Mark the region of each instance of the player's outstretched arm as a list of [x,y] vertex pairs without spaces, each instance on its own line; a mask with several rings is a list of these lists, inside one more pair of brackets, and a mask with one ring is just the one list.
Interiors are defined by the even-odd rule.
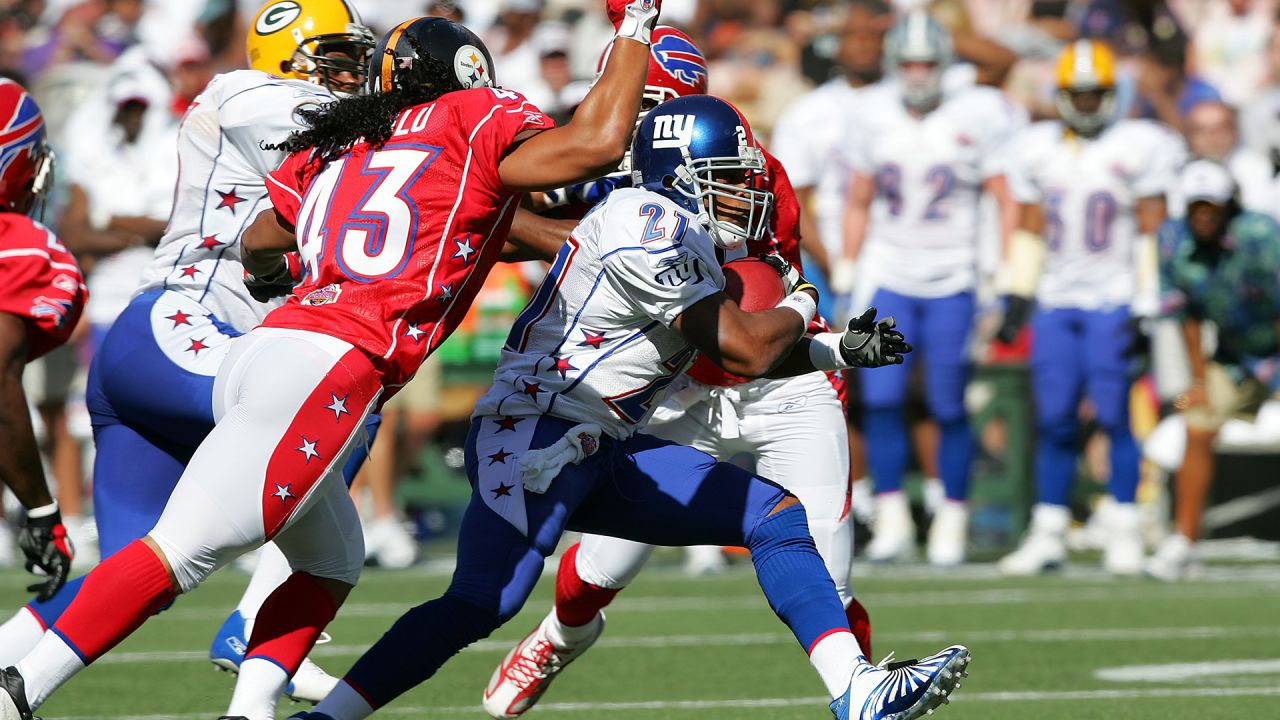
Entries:
[[785,359],[768,373],[769,378],[784,378],[820,371],[842,370],[852,368],[873,368],[904,363],[905,355],[913,350],[897,327],[893,317],[876,320],[876,308],[870,308],[861,315],[851,320],[844,332],[824,332],[802,339]]
[[514,252],[510,255],[504,250],[503,261],[515,262],[533,259],[552,261],[570,234],[578,223],[574,220],[560,220],[545,217],[521,207],[516,211],[508,238],[509,243],[518,247],[522,252]]
[[25,508],[43,507],[52,503],[52,498],[46,485],[22,384],[22,375],[27,359],[26,325],[20,317],[0,312],[0,478],[13,492]]
[[[760,312],[748,313],[721,291],[711,295],[691,306],[675,319],[673,327],[690,343],[717,365],[730,373],[745,377],[762,377],[787,357],[804,333],[808,323],[799,310],[782,306]],[[816,299],[816,294],[805,293]]]
[[503,160],[499,167],[500,180],[508,189],[518,191],[550,190],[606,174],[616,168],[629,145],[639,110],[649,61],[649,33],[657,20],[660,2],[656,0],[608,0],[609,15],[618,29],[618,37],[603,73],[576,111],[572,120],[564,126],[539,133],[521,144]]

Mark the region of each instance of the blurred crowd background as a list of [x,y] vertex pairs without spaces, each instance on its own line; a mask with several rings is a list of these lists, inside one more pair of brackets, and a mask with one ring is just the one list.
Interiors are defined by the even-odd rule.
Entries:
[[[664,0],[662,21],[687,31],[709,59],[710,91],[740,106],[761,138],[770,138],[799,99],[834,78],[858,86],[880,79],[882,37],[900,13],[922,5],[952,33],[958,63],[971,82],[1000,87],[1034,119],[1054,116],[1053,60],[1076,38],[1103,38],[1119,55],[1118,108],[1124,116],[1156,119],[1184,135],[1191,153],[1229,164],[1248,207],[1274,215],[1280,211],[1280,39],[1273,0],[900,0]],[[215,73],[245,66],[243,38],[260,0],[0,0],[0,72],[28,86],[43,109],[58,160],[57,191],[45,216],[88,273],[91,300],[77,340],[27,374],[48,460],[69,529],[82,548],[92,549],[91,436],[80,393],[94,345],[125,306],[168,217],[175,175],[174,135],[185,108]],[[360,496],[367,517],[370,559],[392,567],[413,563],[421,540],[448,533],[468,495],[460,447],[471,407],[488,382],[508,327],[541,273],[540,265],[502,266],[493,274],[467,322],[387,413]],[[565,116],[585,94],[612,31],[599,0],[352,0],[376,35],[409,16],[431,13],[463,22],[487,40],[501,85],[521,91],[551,115]],[[972,350],[981,367],[966,397],[980,437],[972,532],[974,546],[995,553],[1017,541],[1033,498],[1025,347],[1006,346],[993,353],[986,343],[999,312],[993,291],[979,303],[988,318]],[[1084,520],[1108,473],[1104,441],[1087,433],[1073,508]],[[1153,381],[1135,386],[1135,430],[1144,438],[1176,395]],[[811,274],[826,274],[842,250],[839,233],[812,231],[804,244]],[[1156,465],[1148,464],[1140,496],[1158,538],[1167,494]],[[1263,422],[1237,437],[1236,445],[1261,454],[1280,448],[1280,430]],[[1250,520],[1266,508],[1209,527],[1209,535],[1260,534]],[[925,458],[910,485],[917,499],[927,499],[936,468]],[[793,125],[831,126],[832,118],[793,116]],[[930,444],[926,412],[919,409],[918,443]],[[0,562],[13,562],[11,540],[0,535]],[[854,503],[865,521],[870,492]]]

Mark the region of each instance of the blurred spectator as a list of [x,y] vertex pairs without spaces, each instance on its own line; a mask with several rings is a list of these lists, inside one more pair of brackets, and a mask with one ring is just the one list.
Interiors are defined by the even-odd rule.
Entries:
[[1247,100],[1259,89],[1266,77],[1266,49],[1273,25],[1274,4],[1268,0],[1209,0],[1206,14],[1194,24],[1192,45],[1194,49],[1193,66],[1199,75],[1219,89],[1227,102],[1237,105]]
[[427,4],[425,11],[425,15],[429,16],[442,17],[456,23],[466,23],[466,17],[464,12],[459,4],[456,0],[431,0]]
[[484,39],[493,58],[495,75],[500,86],[522,93],[531,102],[540,107],[551,104],[554,95],[542,77],[539,50],[535,37],[540,21],[544,0],[505,0],[504,7],[497,24]]
[[[1179,190],[1185,204],[1185,218],[1167,222],[1159,232],[1162,314],[1180,322],[1191,367],[1191,385],[1176,403],[1186,422],[1186,451],[1175,481],[1175,532],[1165,539],[1146,567],[1148,573],[1169,581],[1183,577],[1195,562],[1193,544],[1199,539],[1201,517],[1214,471],[1213,441],[1227,419],[1255,414],[1265,400],[1280,388],[1277,360],[1280,326],[1280,229],[1270,217],[1240,209],[1234,183],[1224,167],[1203,159],[1189,164],[1182,173]],[[1202,323],[1217,325],[1218,346],[1210,358],[1202,338]]]
[[1132,114],[1138,117],[1158,120],[1178,130],[1183,130],[1186,115],[1194,105],[1205,102],[1221,102],[1221,95],[1216,88],[1201,78],[1188,73],[1186,37],[1178,33],[1173,38],[1152,43],[1142,59],[1137,77],[1137,97]]
[[1260,89],[1249,101],[1243,104],[1240,121],[1240,129],[1244,145],[1268,158],[1272,164],[1273,172],[1280,172],[1280,30],[1273,30],[1270,35],[1265,54],[1266,75],[1264,88]]
[[51,28],[31,21],[39,19],[44,3],[39,0],[21,0],[18,5],[19,26],[23,31],[20,69],[29,77],[34,77],[48,68],[65,63],[84,60],[106,64],[116,57],[132,39],[131,29],[127,31],[127,37],[104,37],[103,31],[119,31],[121,23],[100,25],[111,3],[97,2],[85,2],[66,10]]
[[[1193,157],[1211,160],[1227,168],[1239,189],[1241,204],[1245,209],[1275,216],[1280,210],[1276,203],[1277,195],[1271,166],[1267,158],[1239,144],[1236,123],[1236,113],[1230,106],[1222,102],[1209,101],[1197,104],[1187,113],[1185,134],[1189,152]],[[1170,197],[1170,209],[1172,217],[1181,217],[1184,206],[1175,188]]]

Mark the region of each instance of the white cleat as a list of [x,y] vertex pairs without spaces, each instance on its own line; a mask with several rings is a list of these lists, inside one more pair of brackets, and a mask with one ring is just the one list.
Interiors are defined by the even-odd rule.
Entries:
[[394,516],[377,518],[368,524],[365,538],[366,558],[375,560],[380,567],[394,569],[402,569],[410,567],[417,561],[419,549],[417,543],[407,529],[404,523]]
[[947,501],[945,489],[942,482],[939,478],[931,477],[925,477],[921,486],[923,503],[926,514],[933,517],[938,511]]
[[338,685],[339,679],[329,674],[308,658],[304,658],[296,673],[292,677],[286,689],[287,695],[294,701],[318,704]]
[[1066,532],[1070,519],[1069,511],[1066,507],[1042,504],[1037,504],[1034,509],[1031,526],[1019,547],[1012,553],[1001,559],[999,566],[1001,573],[1007,576],[1032,576],[1063,566],[1067,560]]
[[875,517],[872,538],[867,547],[866,558],[869,562],[880,563],[902,562],[913,560],[915,552],[916,532],[907,495],[902,491],[878,494],[876,498]]
[[850,490],[850,510],[856,520],[866,526],[870,526],[874,523],[875,511],[875,497],[873,481],[868,477],[862,477],[852,483]]
[[968,675],[967,668],[971,659],[969,651],[964,646],[954,645],[937,654],[918,661],[890,662],[888,657],[878,667],[862,660],[855,668],[849,687],[843,696],[833,701],[829,706],[836,720],[912,720],[931,713],[940,705],[948,703],[951,693],[960,687],[960,679]]
[[1194,544],[1182,534],[1175,532],[1166,537],[1160,544],[1153,555],[1144,563],[1143,572],[1148,576],[1168,582],[1176,582],[1192,576],[1200,569],[1196,557]]
[[605,615],[601,612],[591,623],[590,634],[570,647],[558,647],[553,644],[547,629],[552,616],[547,617],[528,635],[510,651],[493,673],[483,695],[482,706],[491,717],[501,719],[518,717],[533,707],[547,690],[554,679],[566,666],[586,651],[599,637],[605,626]]
[[1132,503],[1112,503],[1108,509],[1104,520],[1108,529],[1108,538],[1103,549],[1103,567],[1109,574],[1120,576],[1136,576],[1142,573],[1144,561],[1144,551],[1141,527],[1141,515],[1136,505]]
[[709,545],[703,546],[690,546],[685,549],[685,559],[682,570],[687,576],[696,577],[718,574],[725,571],[729,565],[720,546]]
[[935,513],[929,530],[927,548],[927,557],[930,564],[940,567],[954,567],[964,563],[966,555],[969,516],[966,502],[945,501]]

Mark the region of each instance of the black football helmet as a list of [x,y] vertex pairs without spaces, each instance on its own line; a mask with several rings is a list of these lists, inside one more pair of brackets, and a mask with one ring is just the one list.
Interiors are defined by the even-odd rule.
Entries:
[[395,88],[402,80],[405,71],[414,67],[414,63],[422,61],[422,52],[451,70],[454,83],[451,91],[483,87],[497,87],[492,57],[480,38],[464,26],[440,17],[422,17],[402,22],[381,38],[377,44],[371,58],[367,81],[369,94],[386,92]]

